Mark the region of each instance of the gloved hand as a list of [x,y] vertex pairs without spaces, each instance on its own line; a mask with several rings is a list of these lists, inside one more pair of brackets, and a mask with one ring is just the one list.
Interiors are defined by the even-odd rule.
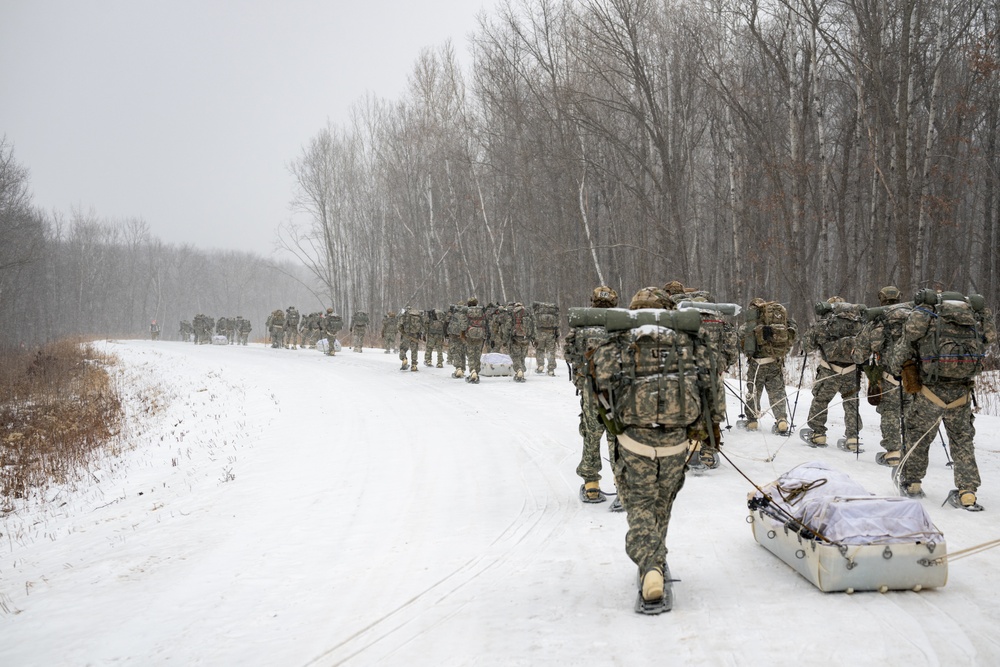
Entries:
[[765,341],[769,342],[773,340],[773,328],[769,325],[764,325],[762,328],[762,336]]
[[919,366],[915,360],[910,359],[903,363],[902,369],[901,378],[904,391],[909,394],[914,395],[920,393],[922,386],[919,371]]

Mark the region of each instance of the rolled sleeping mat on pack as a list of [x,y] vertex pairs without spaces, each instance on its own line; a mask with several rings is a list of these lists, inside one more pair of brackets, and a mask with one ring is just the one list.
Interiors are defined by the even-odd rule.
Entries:
[[974,311],[981,312],[985,306],[985,298],[979,294],[971,294],[967,296],[957,292],[949,291],[940,293],[932,289],[926,288],[917,291],[914,298],[915,305],[937,305],[945,301],[962,301],[968,303]]
[[691,308],[701,311],[709,311],[729,316],[738,316],[742,310],[739,305],[731,303],[698,302],[685,300],[678,303],[677,307],[679,310]]
[[596,326],[603,326],[609,331],[622,331],[650,324],[691,333],[697,332],[701,325],[701,314],[696,310],[691,309],[685,310],[648,309],[631,310],[618,308],[592,308],[570,308],[568,312],[568,322],[571,327]]
[[824,301],[820,301],[815,303],[814,310],[816,315],[820,317],[832,312],[842,313],[847,312],[863,316],[868,309],[866,305],[862,304],[856,304],[843,302],[837,303],[831,303]]

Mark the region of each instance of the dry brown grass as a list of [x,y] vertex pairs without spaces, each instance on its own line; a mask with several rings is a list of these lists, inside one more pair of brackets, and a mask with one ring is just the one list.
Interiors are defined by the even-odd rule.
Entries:
[[82,341],[66,340],[31,351],[0,349],[0,501],[0,511],[9,510],[11,500],[25,497],[54,483],[65,482],[85,466],[88,460],[119,431],[124,415],[120,393],[106,368],[115,361]]

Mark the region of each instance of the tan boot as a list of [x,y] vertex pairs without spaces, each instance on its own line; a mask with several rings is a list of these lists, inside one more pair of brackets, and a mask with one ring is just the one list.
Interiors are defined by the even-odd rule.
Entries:
[[788,432],[789,426],[788,422],[784,419],[780,419],[777,423],[777,432],[780,434],[784,434]]
[[663,596],[664,587],[663,574],[658,569],[654,568],[646,572],[642,581],[642,597],[644,601],[660,600]]

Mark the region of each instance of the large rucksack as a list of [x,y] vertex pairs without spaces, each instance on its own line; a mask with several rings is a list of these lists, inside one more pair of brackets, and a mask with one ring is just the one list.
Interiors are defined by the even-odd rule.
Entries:
[[587,373],[593,378],[595,387],[611,404],[607,415],[619,433],[629,426],[678,428],[693,425],[702,414],[702,401],[697,368],[697,346],[705,345],[695,333],[656,325],[645,325],[615,334],[608,342],[597,347],[590,356]]
[[465,331],[466,338],[473,340],[481,340],[486,338],[486,322],[485,311],[483,307],[477,305],[468,307],[465,314],[467,318],[468,327]]
[[964,300],[948,299],[930,307],[918,306],[908,317],[904,326],[904,337],[915,345],[919,356],[921,380],[926,384],[934,384],[940,381],[972,379],[982,373],[986,347],[981,324],[974,308]]
[[421,311],[415,308],[407,308],[401,315],[400,326],[403,332],[412,336],[419,336],[423,331],[423,320]]
[[438,309],[432,309],[427,311],[428,321],[428,333],[433,336],[442,336],[445,332],[445,325],[446,325],[444,312]]
[[333,313],[326,315],[323,321],[323,328],[326,333],[335,333],[340,331],[343,326],[343,319],[339,314]]
[[782,358],[789,352],[794,342],[795,332],[789,325],[787,310],[780,302],[769,301],[756,308],[749,311],[748,316],[756,310],[757,318],[752,330],[757,356],[777,358]]
[[855,363],[855,339],[863,326],[863,316],[867,309],[864,305],[819,302],[816,306],[817,315],[822,313],[822,318],[816,322],[812,334],[813,340],[820,351],[823,360],[829,363],[849,365]]
[[457,305],[450,306],[450,311],[446,329],[449,336],[459,336],[465,332],[469,325],[465,306]]
[[289,325],[294,327],[298,325],[300,320],[300,314],[295,307],[288,309],[286,317],[286,320]]
[[518,340],[523,340],[532,337],[532,327],[531,314],[523,305],[519,304],[513,308],[511,315],[511,337]]
[[537,329],[547,331],[558,330],[559,324],[559,310],[557,305],[552,303],[538,302],[533,302],[532,307],[534,314],[534,321]]
[[283,310],[277,309],[272,313],[271,324],[274,326],[279,326],[283,327],[285,322],[285,314]]

